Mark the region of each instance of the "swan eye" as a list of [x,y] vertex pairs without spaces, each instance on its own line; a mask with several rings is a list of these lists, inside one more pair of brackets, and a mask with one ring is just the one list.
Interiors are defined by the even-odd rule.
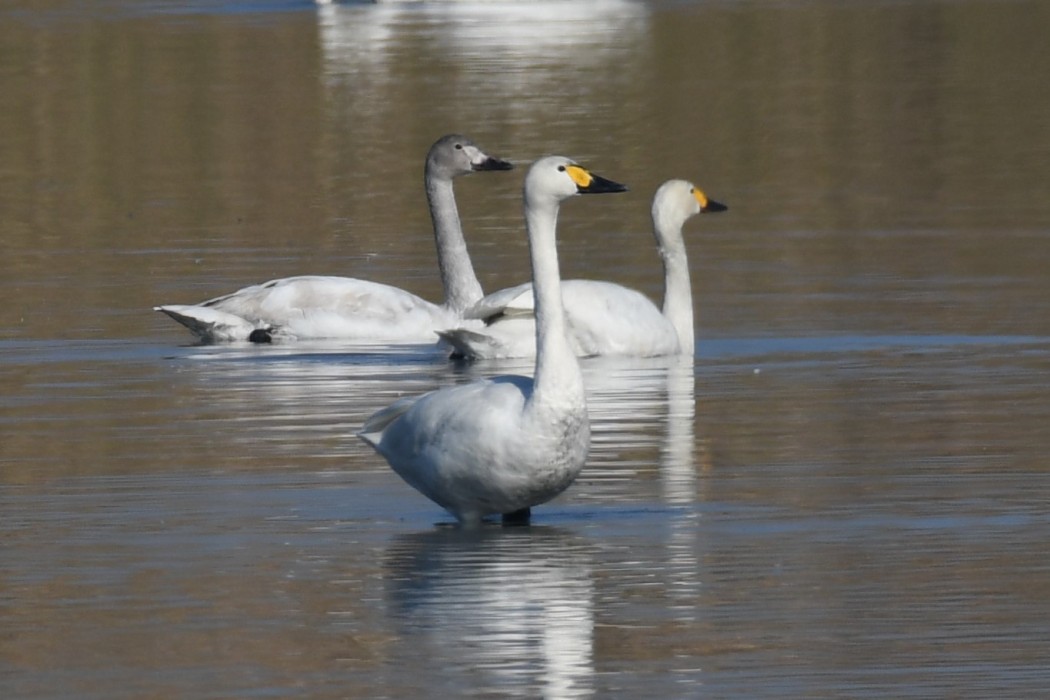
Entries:
[[563,165],[559,165],[558,167],[558,171],[560,172],[564,172],[566,171],[566,167]]
[[462,144],[457,143],[454,147],[458,150],[462,150],[463,148]]

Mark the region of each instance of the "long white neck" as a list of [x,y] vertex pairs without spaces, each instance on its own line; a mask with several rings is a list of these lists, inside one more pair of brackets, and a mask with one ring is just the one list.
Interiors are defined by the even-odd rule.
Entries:
[[525,216],[529,234],[535,308],[537,353],[533,396],[529,402],[557,401],[559,397],[574,397],[583,394],[582,376],[577,359],[567,337],[565,315],[562,299],[556,240],[556,227],[558,212],[558,203],[539,198],[529,198],[527,193],[526,198]]
[[456,313],[461,313],[483,297],[482,288],[475,274],[463,234],[451,179],[434,177],[428,172],[425,179],[425,184],[436,241],[439,270],[443,286],[445,298],[444,307]]
[[695,351],[694,320],[690,275],[687,255],[681,232],[683,221],[675,220],[670,216],[654,213],[654,232],[663,262],[665,277],[665,291],[662,311],[675,330],[678,338],[680,354],[693,355]]

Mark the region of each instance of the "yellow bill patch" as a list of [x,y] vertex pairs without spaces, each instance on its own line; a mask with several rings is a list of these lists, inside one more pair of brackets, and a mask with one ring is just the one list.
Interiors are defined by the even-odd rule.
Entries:
[[577,165],[566,165],[565,168],[567,173],[578,186],[582,188],[586,188],[591,184],[593,177],[587,170]]
[[702,210],[708,206],[708,199],[706,195],[698,188],[694,187],[692,191],[694,197],[698,202]]

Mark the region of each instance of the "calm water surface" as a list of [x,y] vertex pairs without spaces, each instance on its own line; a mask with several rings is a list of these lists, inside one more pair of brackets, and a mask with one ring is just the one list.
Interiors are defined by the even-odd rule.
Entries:
[[[352,697],[1038,698],[1050,683],[1050,268],[1050,54],[1044,45],[1050,10],[1044,3],[982,0],[866,2],[602,2],[333,5],[293,2],[14,0],[0,14],[0,487],[0,696],[13,698]],[[560,499],[536,510],[533,527],[461,532],[352,436],[367,415],[398,397],[506,371],[528,371],[528,364],[453,365],[425,348],[359,348],[320,343],[263,347],[200,347],[151,305],[199,301],[265,279],[303,273],[343,274],[393,282],[434,300],[441,296],[420,175],[428,144],[447,131],[462,131],[520,168],[462,179],[456,187],[475,267],[488,290],[527,278],[519,192],[526,163],[544,153],[564,153],[633,188],[627,196],[573,200],[561,211],[561,246],[565,274],[617,280],[659,298],[663,284],[648,225],[649,198],[663,179],[689,177],[731,210],[686,225],[698,315],[696,360],[585,361],[594,437],[586,472]]]

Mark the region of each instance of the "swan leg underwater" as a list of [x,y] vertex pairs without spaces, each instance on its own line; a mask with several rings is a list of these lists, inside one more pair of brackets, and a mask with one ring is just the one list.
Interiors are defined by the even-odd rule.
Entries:
[[500,376],[403,399],[369,417],[357,435],[385,458],[395,472],[410,485],[454,515],[464,525],[475,525],[487,516],[504,515],[509,523],[527,521],[531,507],[547,502],[565,490],[582,470],[589,448],[590,432],[582,377],[578,361],[566,334],[556,242],[556,225],[560,202],[577,194],[624,192],[626,187],[593,174],[568,158],[550,155],[533,163],[524,182],[524,209],[532,267],[536,353],[534,378],[514,375]]
[[[664,298],[662,310],[640,292],[606,281],[580,279],[562,281],[562,291],[570,339],[578,356],[624,356],[647,357],[673,355],[693,355],[695,350],[692,296],[687,255],[682,233],[684,223],[695,214],[726,211],[726,206],[709,198],[691,182],[675,178],[660,185],[654,197],[652,207],[653,232],[664,267]],[[484,321],[485,328],[467,327],[440,331],[439,335],[453,348],[453,357],[471,359],[532,357],[535,352],[531,282],[495,292],[483,298],[464,314],[464,318]]]
[[464,135],[450,134],[436,141],[427,153],[424,176],[445,299],[443,304],[434,304],[398,287],[354,278],[312,275],[276,279],[194,305],[164,305],[153,307],[188,328],[202,342],[268,342],[274,339],[337,339],[363,343],[434,343],[436,331],[463,322],[462,313],[484,295],[475,275],[464,238],[453,189],[453,179],[473,172],[512,170],[509,162],[490,156]]

